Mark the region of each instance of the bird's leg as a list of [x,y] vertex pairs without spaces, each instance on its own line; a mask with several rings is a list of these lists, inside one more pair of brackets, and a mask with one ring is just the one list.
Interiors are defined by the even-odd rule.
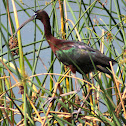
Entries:
[[76,68],[72,65],[67,66],[70,68],[73,74],[73,76],[75,79],[75,90],[77,91],[79,89],[79,85],[76,78]]
[[[56,100],[57,97],[48,97],[44,104],[43,105],[43,109],[45,106],[49,101],[49,104],[54,100]],[[47,107],[48,108],[49,105]]]
[[80,91],[78,82],[76,78],[76,73],[73,73],[73,75],[75,79],[75,89],[77,92],[79,89]]
[[74,112],[71,114],[75,115],[73,114],[77,114],[76,118],[77,120],[81,111],[82,106],[83,107],[85,102],[89,97],[92,92],[92,88],[90,91],[85,98],[85,99],[81,105],[81,108],[79,108],[77,112]]

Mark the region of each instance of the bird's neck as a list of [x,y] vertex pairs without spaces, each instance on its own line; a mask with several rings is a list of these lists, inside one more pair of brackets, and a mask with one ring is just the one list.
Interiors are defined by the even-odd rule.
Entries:
[[44,23],[44,29],[46,38],[50,38],[48,37],[52,36],[51,31],[51,27],[49,23],[49,25],[45,25]]
[[44,30],[46,39],[51,48],[54,53],[56,53],[54,52],[59,49],[57,47],[58,43],[62,40],[60,40],[54,37],[51,33],[51,28],[50,21],[48,20],[45,21],[44,19],[44,22],[42,22],[44,26]]
[[57,48],[57,46],[60,41],[60,40],[56,38],[52,35],[48,36],[46,36],[46,39],[53,52],[55,53],[56,50],[59,50],[59,48]]
[[47,41],[51,48],[54,53],[55,53],[55,49],[58,42],[59,41],[55,41],[57,40],[51,33],[51,26],[49,22],[47,23],[48,22],[44,23],[43,22],[45,35]]

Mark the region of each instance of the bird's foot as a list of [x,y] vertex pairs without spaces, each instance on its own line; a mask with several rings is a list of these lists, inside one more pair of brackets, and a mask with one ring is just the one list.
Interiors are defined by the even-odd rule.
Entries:
[[81,105],[81,108],[79,108],[77,112],[73,112],[72,114],[74,117],[74,114],[77,114],[76,119],[77,120],[81,111],[81,109],[84,105],[86,100],[88,99],[92,91],[91,89],[90,91],[85,98],[85,99]]
[[43,103],[43,107],[48,103],[49,105],[52,101],[56,100],[57,97],[48,97],[44,104]]
[[77,120],[79,116],[79,115],[81,112],[81,108],[79,108],[78,111],[72,113],[73,118],[75,114],[77,115],[75,119]]

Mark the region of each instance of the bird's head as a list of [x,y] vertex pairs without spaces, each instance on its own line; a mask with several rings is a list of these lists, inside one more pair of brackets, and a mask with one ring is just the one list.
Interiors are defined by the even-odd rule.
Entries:
[[20,26],[15,33],[14,36],[16,36],[17,32],[28,23],[33,20],[36,19],[41,20],[44,25],[45,23],[49,22],[50,19],[49,18],[48,13],[47,15],[46,11],[42,10],[37,10],[34,15],[27,20],[21,25]]
[[47,11],[41,10],[37,10],[34,15],[34,18],[37,19],[41,20],[42,22],[50,17],[48,15],[46,12]]

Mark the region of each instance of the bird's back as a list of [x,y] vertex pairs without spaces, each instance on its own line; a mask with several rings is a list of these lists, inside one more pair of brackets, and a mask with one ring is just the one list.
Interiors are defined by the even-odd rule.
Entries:
[[106,67],[110,68],[109,61],[112,61],[113,65],[116,61],[106,56],[99,51],[92,48],[82,42],[65,41],[63,41],[59,43],[60,44],[56,47],[60,49],[55,52],[55,53],[58,59],[64,64],[68,66],[71,65],[76,68],[76,72],[77,71],[80,73],[81,70],[86,74],[94,70],[95,68],[100,71],[106,73],[111,74],[109,70]]

